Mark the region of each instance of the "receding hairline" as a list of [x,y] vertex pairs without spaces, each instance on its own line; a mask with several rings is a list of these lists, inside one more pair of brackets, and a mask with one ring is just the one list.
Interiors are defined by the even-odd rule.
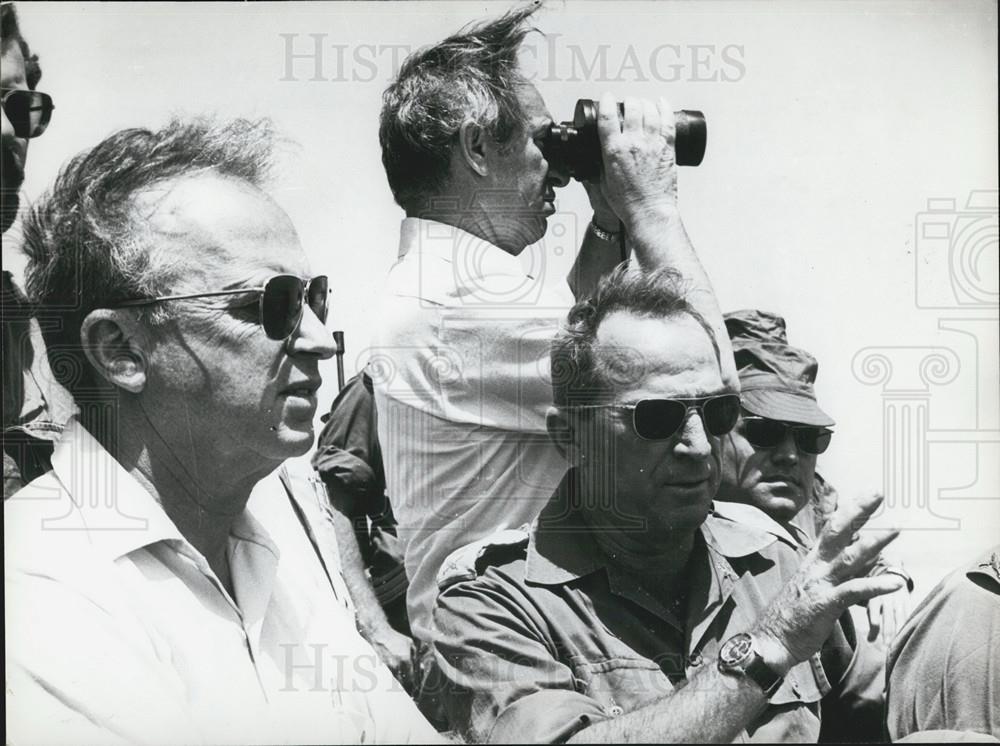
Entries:
[[[603,316],[597,324],[594,333],[594,340],[591,348],[593,356],[595,378],[605,391],[610,391],[615,385],[608,381],[605,374],[607,369],[608,357],[616,353],[621,354],[623,350],[630,350],[640,355],[647,360],[652,358],[647,354],[648,345],[638,344],[628,347],[614,344],[614,340],[601,339],[608,322],[621,321],[626,323],[637,321],[657,322],[662,324],[679,323],[692,324],[701,331],[708,346],[712,351],[710,357],[715,363],[715,371],[719,373],[721,382],[722,368],[716,341],[710,330],[694,309],[678,308],[666,314],[646,312],[627,308],[616,308]],[[663,353],[662,359],[670,360],[670,352]],[[645,371],[646,376],[651,371]]]

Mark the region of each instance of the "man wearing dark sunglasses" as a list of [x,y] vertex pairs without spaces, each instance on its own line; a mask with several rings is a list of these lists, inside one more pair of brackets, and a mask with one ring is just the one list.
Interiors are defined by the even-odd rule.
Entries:
[[752,504],[780,523],[787,523],[810,538],[816,534],[812,524],[812,511],[803,512],[812,499],[817,459],[828,447],[832,439],[834,420],[818,406],[813,386],[818,368],[815,358],[806,351],[788,344],[784,319],[765,311],[745,310],[725,314],[725,318],[740,378],[742,401],[742,416],[736,428],[724,439],[723,476],[718,499]]
[[16,220],[29,139],[42,135],[48,123],[53,109],[51,97],[35,89],[41,77],[41,69],[37,55],[32,53],[21,32],[14,3],[4,1],[0,7],[0,41],[2,48],[2,64],[0,68],[0,156],[2,160],[0,192],[0,225],[3,235],[2,299],[0,303],[0,319],[3,331],[3,430],[4,478],[3,497],[7,497],[50,468],[52,445],[73,410],[72,398],[54,379],[48,365],[38,319],[20,286],[20,269],[25,261],[20,249],[20,236],[9,230]]
[[383,162],[392,192],[407,216],[402,223],[399,258],[389,275],[382,303],[373,373],[388,487],[395,501],[409,582],[407,601],[414,637],[427,644],[433,636],[431,610],[436,592],[435,577],[445,558],[458,547],[535,518],[566,471],[566,462],[546,435],[545,418],[551,399],[549,345],[568,309],[622,260],[618,219],[625,225],[634,264],[647,270],[673,265],[699,288],[708,283],[684,229],[678,204],[672,109],[667,102],[626,98],[623,122],[610,92],[599,101],[598,136],[605,168],[601,180],[588,188],[595,219],[590,225],[564,214],[579,230],[554,231],[558,248],[580,235],[582,244],[567,280],[527,276],[519,257],[556,219],[556,189],[567,186],[569,176],[545,158],[543,149],[554,119],[517,54],[542,3],[522,3],[500,18],[479,23],[409,56],[383,97],[380,132]]
[[869,564],[896,532],[855,532],[880,505],[878,498],[840,506],[812,554],[767,530],[774,522],[751,506],[736,521],[712,504],[720,477],[721,443],[739,419],[739,398],[723,374],[722,355],[729,353],[704,316],[688,302],[676,273],[615,271],[591,299],[575,306],[551,350],[555,406],[549,411],[549,432],[572,467],[531,530],[507,533],[452,555],[439,579],[434,649],[444,679],[451,724],[473,742],[650,742],[817,741],[823,719],[845,717],[830,689],[844,675],[844,661],[827,653],[850,644],[837,621],[849,603],[895,590],[902,582],[897,576],[864,577]]
[[174,120],[158,131],[136,128],[118,132],[67,164],[48,195],[25,216],[28,287],[37,304],[62,322],[43,329],[54,370],[76,398],[80,409],[56,444],[51,469],[5,502],[8,731],[11,743],[293,743],[434,741],[436,734],[358,632],[349,593],[341,576],[323,491],[285,462],[312,448],[321,362],[333,356],[334,343],[326,322],[329,298],[328,277],[312,272],[290,218],[264,190],[274,132],[267,121]]
[[[814,386],[819,364],[809,352],[788,343],[785,320],[776,314],[758,310],[742,310],[725,314],[725,322],[733,347],[742,390],[742,415],[735,429],[723,439],[722,479],[717,499],[754,505],[786,529],[805,547],[812,544],[823,521],[835,506],[836,496],[817,472],[817,458],[831,445],[834,420],[818,406]],[[887,646],[909,613],[908,593],[913,588],[910,577],[897,565],[880,559],[876,571],[894,571],[906,580],[908,590],[874,599],[867,606],[870,633],[879,635]]]

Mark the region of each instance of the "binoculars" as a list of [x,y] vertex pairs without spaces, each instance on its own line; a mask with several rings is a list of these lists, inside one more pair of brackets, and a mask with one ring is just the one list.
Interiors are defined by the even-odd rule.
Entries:
[[[594,180],[600,177],[602,161],[597,126],[597,101],[581,98],[576,104],[573,120],[552,125],[542,144],[542,151],[550,166],[567,173],[578,180]],[[701,111],[682,110],[675,113],[675,155],[677,166],[698,166],[703,159],[706,147],[707,129],[705,117]],[[619,119],[624,118],[624,103],[618,102]]]

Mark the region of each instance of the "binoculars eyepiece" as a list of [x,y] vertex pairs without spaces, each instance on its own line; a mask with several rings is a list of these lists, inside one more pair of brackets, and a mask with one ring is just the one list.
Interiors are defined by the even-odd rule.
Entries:
[[[542,146],[543,153],[550,166],[562,171],[579,180],[593,180],[600,177],[602,163],[597,126],[597,101],[581,98],[576,104],[573,121],[552,124]],[[702,162],[706,148],[707,128],[705,117],[701,111],[682,110],[675,113],[675,154],[677,166],[697,166]],[[618,102],[619,119],[624,118],[624,103]]]

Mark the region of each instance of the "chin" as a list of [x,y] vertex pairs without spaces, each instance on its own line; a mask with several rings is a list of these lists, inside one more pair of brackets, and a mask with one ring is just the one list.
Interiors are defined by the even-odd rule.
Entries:
[[786,522],[792,519],[803,507],[795,498],[787,495],[775,495],[767,492],[766,494],[753,494],[752,504],[764,512],[773,519],[779,522]]
[[290,427],[283,423],[275,434],[277,441],[274,445],[275,455],[283,459],[301,456],[309,452],[315,442],[315,432],[311,425],[307,429]]

